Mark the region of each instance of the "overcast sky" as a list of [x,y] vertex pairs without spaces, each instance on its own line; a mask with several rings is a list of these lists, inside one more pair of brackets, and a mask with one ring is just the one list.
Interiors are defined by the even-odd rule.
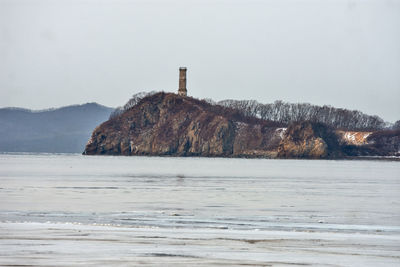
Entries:
[[360,110],[392,122],[400,119],[400,0],[266,0],[262,1],[242,0],[220,1],[172,0],[168,1],[110,0],[0,0],[0,107],[13,106],[38,109],[90,102],[94,102],[113,107],[123,105],[135,92],[156,90],[176,91],[178,87],[178,68],[185,65],[188,69],[188,94],[197,98],[228,99],[255,99],[266,104],[279,99],[291,102],[306,102]]

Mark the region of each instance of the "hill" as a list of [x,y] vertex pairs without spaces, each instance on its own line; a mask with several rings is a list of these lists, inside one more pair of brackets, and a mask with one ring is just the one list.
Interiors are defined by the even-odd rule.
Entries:
[[247,115],[240,109],[216,104],[212,102],[174,94],[161,92],[132,98],[124,107],[116,110],[107,121],[95,128],[83,154],[90,155],[142,155],[165,156],[243,157],[286,158],[338,158],[360,156],[398,156],[400,132],[392,130],[354,131],[333,127],[320,122],[310,121],[295,121],[288,123],[263,119]]
[[[299,127],[286,131],[297,135],[291,142],[282,143],[282,140],[289,140],[281,123],[246,116],[240,111],[188,97],[184,97],[170,93],[158,93],[142,98],[135,105],[121,113],[113,116],[94,130],[92,136],[85,149],[84,154],[93,155],[151,155],[229,157],[265,157],[272,158],[282,155],[282,157],[304,157],[319,158],[336,157],[340,155],[337,139],[331,140],[334,133],[326,126],[309,122],[300,123]],[[305,143],[298,149],[293,149],[293,144],[298,141]],[[313,149],[314,144],[318,145],[318,149]]]
[[94,103],[89,103],[81,105],[75,105],[54,109],[39,111],[17,108],[0,108],[0,152],[40,152],[63,153],[74,153],[81,152],[90,136],[91,131],[102,122],[107,120],[113,109]]

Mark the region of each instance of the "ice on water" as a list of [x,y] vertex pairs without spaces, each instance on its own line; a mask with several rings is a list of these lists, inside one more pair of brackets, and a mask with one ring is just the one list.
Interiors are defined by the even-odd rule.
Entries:
[[0,236],[0,265],[22,264],[59,266],[92,265],[124,266],[128,264],[215,265],[284,265],[290,264],[356,266],[399,266],[400,259],[400,164],[396,162],[372,161],[279,160],[204,158],[115,157],[39,154],[35,155],[3,154],[0,158]]

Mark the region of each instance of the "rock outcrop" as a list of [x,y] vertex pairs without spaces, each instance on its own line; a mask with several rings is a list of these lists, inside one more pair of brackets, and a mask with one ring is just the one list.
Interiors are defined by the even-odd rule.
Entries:
[[303,122],[295,123],[288,127],[284,136],[278,148],[278,157],[285,158],[335,158],[343,156],[338,142],[338,138],[333,130],[320,123],[314,123],[307,121]]

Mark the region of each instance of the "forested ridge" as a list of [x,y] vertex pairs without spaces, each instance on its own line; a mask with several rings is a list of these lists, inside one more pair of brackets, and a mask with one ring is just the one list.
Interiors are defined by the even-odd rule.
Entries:
[[268,120],[289,124],[293,122],[304,121],[309,121],[323,123],[336,129],[355,130],[379,130],[385,128],[386,124],[384,120],[378,116],[371,116],[357,110],[351,110],[340,108],[336,108],[328,105],[320,106],[307,103],[289,103],[278,100],[270,104],[263,104],[253,100],[225,100],[217,102],[216,104],[240,110],[248,116],[253,116]]
[[[378,116],[374,115],[372,116],[357,110],[351,110],[340,108],[336,108],[328,105],[320,106],[307,103],[290,103],[278,100],[273,103],[267,104],[260,103],[255,100],[224,100],[216,102],[210,99],[202,100],[213,105],[217,105],[237,110],[245,116],[258,118],[264,120],[276,122],[283,125],[288,125],[293,122],[306,121],[321,123],[325,124],[336,129],[370,131],[381,130],[388,127],[388,123]],[[141,92],[134,95],[125,105],[114,110],[110,117],[113,117],[130,109],[138,103],[142,98],[157,93],[153,91],[151,92]],[[400,124],[396,121],[395,125]]]

